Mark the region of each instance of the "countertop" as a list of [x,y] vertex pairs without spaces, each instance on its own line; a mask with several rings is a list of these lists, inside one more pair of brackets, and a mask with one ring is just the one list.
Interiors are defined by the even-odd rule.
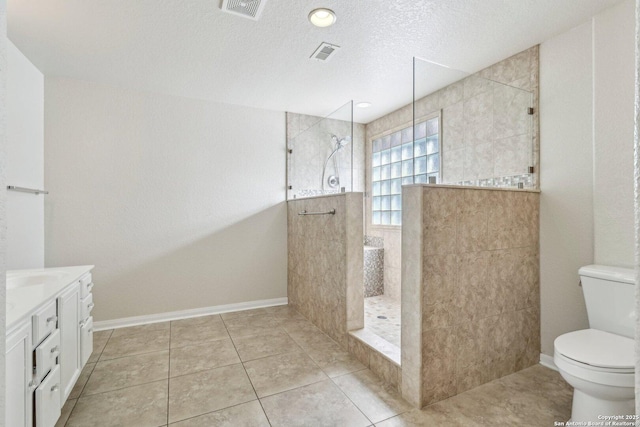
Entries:
[[48,275],[53,276],[39,283],[21,286],[11,289],[7,289],[6,296],[6,330],[8,334],[11,329],[23,320],[29,318],[39,307],[59,294],[68,286],[94,268],[94,265],[78,266],[34,269],[24,270],[7,270],[7,277],[18,276],[22,277]]

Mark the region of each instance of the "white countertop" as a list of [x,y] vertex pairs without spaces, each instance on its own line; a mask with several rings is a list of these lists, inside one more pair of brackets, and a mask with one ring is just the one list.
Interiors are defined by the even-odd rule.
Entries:
[[18,277],[22,278],[33,277],[44,277],[44,280],[34,280],[34,283],[17,287],[11,289],[7,288],[6,297],[6,329],[8,333],[16,324],[29,317],[43,304],[55,297],[69,285],[94,268],[93,264],[92,265],[79,266],[21,270],[7,270],[7,277]]

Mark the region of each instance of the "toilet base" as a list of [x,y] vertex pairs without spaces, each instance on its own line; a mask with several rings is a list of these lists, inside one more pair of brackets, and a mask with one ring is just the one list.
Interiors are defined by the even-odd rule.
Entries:
[[571,421],[578,422],[603,422],[602,416],[629,415],[635,414],[635,399],[627,400],[605,400],[594,397],[579,390],[574,389]]

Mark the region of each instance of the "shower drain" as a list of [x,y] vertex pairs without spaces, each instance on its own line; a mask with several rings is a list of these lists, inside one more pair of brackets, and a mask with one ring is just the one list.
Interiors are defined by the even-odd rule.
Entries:
[[378,319],[387,319],[387,317],[382,315],[377,316]]

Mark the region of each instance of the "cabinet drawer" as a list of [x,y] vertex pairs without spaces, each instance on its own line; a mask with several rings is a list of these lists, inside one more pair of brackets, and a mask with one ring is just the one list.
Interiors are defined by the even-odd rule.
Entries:
[[36,312],[32,318],[33,326],[33,345],[36,346],[54,330],[57,329],[57,319],[56,301],[53,300]]
[[36,417],[35,424],[36,427],[54,427],[61,413],[60,400],[60,369],[58,364],[55,367],[35,391],[35,413]]
[[82,322],[81,321],[80,336],[81,358],[81,366],[84,367],[88,360],[93,350],[93,317],[89,317],[89,318]]
[[90,293],[86,298],[82,299],[81,306],[81,319],[85,320],[89,317],[92,310],[94,306],[93,299],[93,294]]
[[93,287],[92,277],[90,273],[79,279],[80,283],[80,287],[81,299],[85,298],[90,294]]
[[50,371],[57,365],[57,359],[60,353],[60,333],[59,329],[57,329],[37,347],[35,351],[36,358],[35,375],[38,382]]

